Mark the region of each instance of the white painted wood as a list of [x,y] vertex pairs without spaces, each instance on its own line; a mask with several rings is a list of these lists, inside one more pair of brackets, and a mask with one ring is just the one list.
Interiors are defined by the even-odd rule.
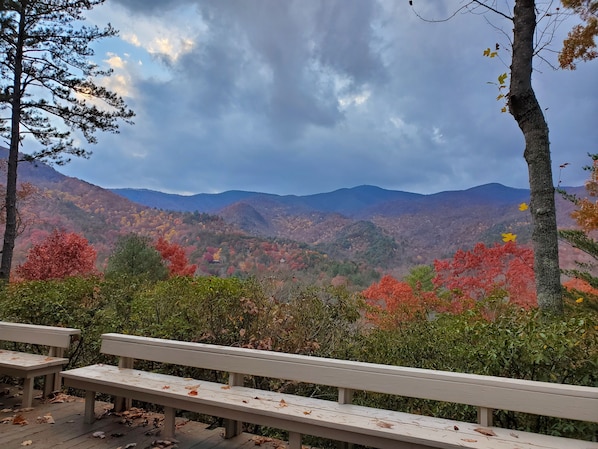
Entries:
[[[225,439],[229,439],[241,434],[242,432],[242,422],[226,419],[224,421],[225,436],[224,434]],[[244,375],[240,373],[229,373],[228,386],[242,386],[244,383]]]
[[168,439],[170,438],[174,438],[175,432],[175,424],[176,412],[174,408],[170,407],[164,407],[164,416],[163,431],[162,431],[164,438]]
[[302,437],[301,434],[294,432],[289,432],[289,438],[288,445],[289,449],[302,449],[302,446],[301,441]]
[[72,339],[77,338],[80,334],[80,329],[36,325],[17,323],[13,323],[0,321],[0,340],[34,344],[60,348],[67,348],[70,346]]
[[6,322],[0,321],[0,340],[47,346],[49,347],[48,356],[21,352],[0,350],[0,373],[7,375],[24,379],[24,390],[23,407],[30,407],[32,403],[33,377],[45,376],[44,387],[44,397],[54,390],[60,389],[60,379],[58,375],[64,365],[68,363],[68,359],[63,358],[64,350],[70,346],[72,339],[79,338],[80,329],[45,326]]
[[478,419],[478,423],[482,426],[487,427],[491,427],[493,424],[493,410],[488,408],[480,407],[479,406],[477,411]]
[[349,404],[352,402],[354,390],[346,388],[339,388],[338,393],[338,402],[341,404]]
[[115,355],[237,373],[242,366],[244,374],[262,376],[360,390],[458,403],[500,410],[508,410],[571,419],[598,422],[598,388],[449,372],[314,357],[250,349],[193,343],[116,334],[104,334],[102,338],[102,352]]
[[92,424],[95,420],[95,390],[91,390],[87,389],[85,397],[85,405],[84,422],[87,424]]
[[480,424],[462,422],[365,407],[324,400],[221,384],[160,374],[127,369],[106,365],[96,365],[63,372],[65,384],[86,390],[95,389],[109,394],[128,395],[137,399],[170,407],[285,429],[291,432],[313,435],[386,449],[435,447],[449,449],[465,448],[478,449],[598,449],[598,443],[566,439],[493,427],[496,436],[485,436],[475,430]]

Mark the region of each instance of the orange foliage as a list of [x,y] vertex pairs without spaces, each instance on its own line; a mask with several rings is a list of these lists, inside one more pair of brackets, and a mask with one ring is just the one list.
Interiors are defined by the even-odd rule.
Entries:
[[193,276],[197,268],[197,265],[190,265],[184,249],[180,245],[166,241],[163,237],[160,237],[155,246],[156,250],[160,253],[162,257],[167,263],[170,276]]
[[587,281],[577,278],[573,278],[568,281],[563,283],[563,287],[570,291],[575,291],[589,295],[593,296],[598,299],[598,290],[590,285]]
[[573,70],[576,68],[575,60],[589,61],[598,57],[595,39],[598,35],[598,3],[594,0],[561,0],[564,6],[575,11],[585,23],[574,26],[563,43],[563,48],[559,56],[560,67]]
[[456,313],[472,307],[477,301],[495,296],[497,294],[506,296],[509,303],[525,308],[536,307],[537,303],[533,265],[533,251],[528,248],[518,246],[515,242],[511,241],[504,244],[496,244],[491,247],[486,247],[483,243],[479,243],[470,251],[458,250],[452,259],[434,261],[436,276],[433,282],[438,287],[443,287],[451,292],[451,306],[448,311]]
[[95,250],[83,236],[73,233],[55,230],[46,239],[29,250],[26,262],[16,268],[16,274],[21,278],[27,280],[37,280],[60,279],[72,276],[95,274],[95,264],[97,255]]
[[[576,220],[577,224],[586,232],[590,232],[594,230],[598,229],[598,201],[585,198],[577,201],[578,209],[571,213],[571,217]],[[585,186],[588,193],[591,197],[598,197],[598,161],[594,160],[591,170],[592,173],[590,179],[587,181]]]
[[427,314],[438,301],[436,295],[430,292],[415,291],[409,284],[397,280],[389,275],[385,275],[379,283],[375,283],[362,292],[370,309],[366,316],[371,321],[380,327],[390,329],[398,327],[401,323],[412,320],[425,318]]

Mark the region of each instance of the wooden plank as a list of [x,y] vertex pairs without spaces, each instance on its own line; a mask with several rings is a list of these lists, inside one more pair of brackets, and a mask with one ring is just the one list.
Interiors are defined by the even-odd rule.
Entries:
[[51,347],[68,348],[72,339],[80,335],[80,329],[58,327],[5,322],[0,321],[0,340],[42,345]]
[[364,390],[388,394],[466,404],[490,409],[507,410],[594,422],[598,422],[598,388],[477,375],[374,364],[248,349],[116,334],[103,334],[102,339],[102,352],[115,355],[237,373],[242,366],[244,374],[255,375],[358,390]]
[[[0,372],[10,376],[18,376],[20,375],[15,373],[21,373],[29,371],[37,371],[49,368],[60,368],[68,363],[68,359],[37,354],[31,354],[22,352],[5,350],[0,350]],[[57,370],[51,369],[52,372]]]
[[[22,443],[31,439],[31,448],[91,449],[112,449],[125,446],[130,443],[137,443],[137,448],[151,447],[151,441],[164,438],[160,435],[145,435],[148,428],[137,426],[130,427],[118,422],[121,418],[114,416],[109,416],[97,421],[92,425],[87,426],[83,424],[83,401],[78,397],[74,402],[52,404],[48,403],[40,403],[33,409],[22,413],[30,424],[22,426],[4,424],[0,425],[0,440],[3,449],[23,449]],[[214,448],[223,449],[252,449],[258,446],[254,444],[248,445],[253,435],[245,434],[231,440],[222,439],[223,429],[207,430],[207,424],[177,418],[177,424],[182,425],[177,431],[178,449],[198,448],[196,444],[207,441],[202,449]],[[55,420],[55,424],[41,424],[35,422],[35,417],[50,413]],[[18,398],[6,397],[1,398],[3,403],[1,407],[12,409],[18,402]],[[109,404],[98,402],[96,411],[99,416]],[[106,438],[100,439],[91,437],[94,431],[104,431]],[[260,449],[273,449],[280,446],[262,444]],[[12,416],[12,412],[0,414],[0,417]],[[123,433],[123,437],[112,437],[118,433]],[[161,417],[160,413],[151,415]]]
[[475,430],[480,424],[468,423],[377,409],[242,387],[232,387],[210,382],[119,368],[107,365],[97,365],[63,372],[65,383],[76,388],[86,389],[92,387],[109,394],[128,395],[137,399],[180,409],[283,429],[294,432],[382,448],[417,447],[435,446],[440,448],[513,449],[535,449],[539,447],[555,449],[598,449],[598,443],[583,442],[497,428],[491,428],[497,435],[492,437],[485,436]]

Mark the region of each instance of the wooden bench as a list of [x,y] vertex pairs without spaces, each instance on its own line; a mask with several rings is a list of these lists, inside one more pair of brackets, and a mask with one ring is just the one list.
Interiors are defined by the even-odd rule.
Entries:
[[[265,351],[115,334],[103,334],[101,353],[120,356],[119,367],[100,364],[62,372],[65,385],[86,391],[85,420],[93,423],[95,394],[99,392],[161,405],[165,411],[164,435],[171,438],[174,433],[175,410],[180,409],[225,418],[225,437],[232,437],[241,432],[241,421],[287,430],[291,449],[300,449],[302,434],[381,448],[446,448],[525,449],[598,449],[598,443],[561,438],[500,428],[492,426],[492,409],[501,409],[598,423],[598,388],[557,384],[347,361]],[[473,405],[479,409],[479,423],[470,423],[378,409],[351,404],[353,390],[360,390]],[[338,402],[243,387],[244,375],[259,376],[338,387]],[[224,384],[155,373],[133,369],[134,359],[229,372],[229,383]]]
[[0,340],[11,342],[45,346],[49,348],[48,355],[35,354],[24,352],[0,349],[0,374],[24,379],[22,407],[31,407],[33,398],[33,391],[34,377],[45,376],[44,387],[44,395],[46,396],[54,390],[60,389],[60,379],[58,375],[69,360],[63,357],[64,352],[71,344],[72,340],[79,337],[80,333],[78,329],[15,323],[0,321]]

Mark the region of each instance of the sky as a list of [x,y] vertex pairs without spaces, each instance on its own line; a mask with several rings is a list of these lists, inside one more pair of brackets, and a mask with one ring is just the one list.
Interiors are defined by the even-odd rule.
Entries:
[[[105,188],[143,188],[178,194],[215,193],[231,190],[303,195],[365,185],[425,194],[463,189],[494,182],[518,188],[529,188],[523,137],[511,114],[502,113],[497,78],[510,67],[509,39],[512,23],[492,13],[458,11],[448,22],[428,23],[416,15],[432,20],[448,18],[464,1],[413,0],[415,11],[404,0],[109,0],[86,15],[90,23],[102,26],[110,23],[120,31],[119,37],[105,40],[94,46],[97,64],[114,69],[113,76],[101,82],[121,95],[136,113],[134,126],[122,124],[120,134],[99,134],[90,159],[78,159],[57,170]],[[579,63],[577,71],[555,71],[548,62],[556,63],[556,52],[575,20],[566,17],[554,32],[554,15],[542,22],[554,36],[552,46],[541,53],[546,62],[537,58],[532,82],[549,125],[555,185],[582,185],[588,174],[581,168],[591,162],[586,154],[598,152],[598,61]],[[483,57],[483,51],[500,46],[498,58]],[[499,0],[492,3],[507,10],[512,1]]]

